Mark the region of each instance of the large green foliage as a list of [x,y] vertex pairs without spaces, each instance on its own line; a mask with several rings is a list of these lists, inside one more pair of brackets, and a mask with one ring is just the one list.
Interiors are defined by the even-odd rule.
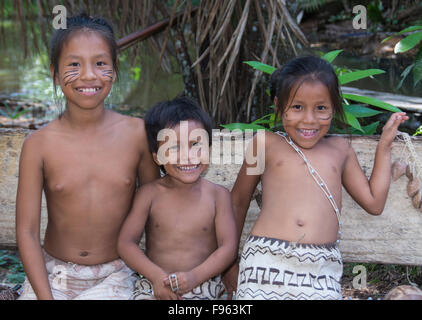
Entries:
[[[360,95],[348,94],[342,94],[343,102],[343,107],[346,123],[349,127],[348,132],[355,134],[371,135],[375,133],[379,123],[379,120],[363,127],[358,119],[374,116],[383,112],[366,106],[368,105],[376,107],[383,110],[393,112],[398,112],[401,110],[390,104],[374,98]],[[386,72],[379,69],[353,70],[346,70],[333,65],[333,67],[338,77],[339,84],[344,85],[362,79]],[[272,130],[276,125],[276,120],[275,111],[250,123],[232,123],[221,126],[230,130],[238,129],[243,130],[250,129],[255,130],[259,129]],[[249,61],[244,62],[253,68],[270,75],[276,70],[275,68],[257,61]],[[343,50],[336,50],[327,53],[321,57],[331,64]],[[343,133],[346,131],[339,128],[333,128],[336,133]],[[357,102],[361,104],[350,103],[351,101]]]
[[405,52],[410,50],[418,46],[418,51],[416,56],[414,62],[405,69],[402,74],[402,79],[400,82],[398,87],[402,87],[401,86],[404,80],[409,74],[412,70],[413,76],[414,87],[422,80],[422,26],[412,26],[402,30],[394,35],[386,38],[382,42],[382,43],[388,40],[394,36],[408,34],[407,36],[398,42],[395,46],[394,51],[396,54]]

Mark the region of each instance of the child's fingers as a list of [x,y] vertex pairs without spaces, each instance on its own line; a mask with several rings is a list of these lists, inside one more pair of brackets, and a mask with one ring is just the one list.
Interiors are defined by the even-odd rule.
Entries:
[[394,128],[394,127],[396,128],[401,124],[410,118],[404,113],[406,112],[399,112],[391,115],[390,119],[387,122],[384,127],[384,129]]

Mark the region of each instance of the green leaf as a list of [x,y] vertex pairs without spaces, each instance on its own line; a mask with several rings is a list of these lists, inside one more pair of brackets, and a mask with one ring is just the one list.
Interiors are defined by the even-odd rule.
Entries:
[[414,86],[416,86],[421,79],[422,81],[422,45],[419,49],[417,56],[415,58],[414,66],[413,70],[413,74]]
[[332,63],[335,59],[343,50],[335,50],[327,53],[321,57],[323,59],[330,63]]
[[343,104],[343,110],[353,115],[357,118],[369,117],[383,113],[380,111],[371,109],[358,104],[348,105]]
[[356,117],[352,114],[346,111],[343,113],[345,113],[346,123],[348,124],[354,128],[362,132],[362,133],[365,131],[363,131],[359,122]]
[[412,64],[407,67],[406,68],[402,73],[401,75],[401,79],[397,87],[397,89],[401,88],[402,85],[405,79],[408,75],[414,66],[414,64]]
[[422,126],[420,126],[413,135],[413,136],[422,135]]
[[422,26],[412,26],[407,28],[406,28],[397,33],[393,35],[388,37],[381,41],[381,43],[383,43],[387,41],[393,37],[399,35],[406,33],[415,31],[422,30]]
[[250,66],[255,69],[256,69],[268,74],[272,74],[276,69],[275,67],[269,65],[256,61],[245,61],[244,63],[248,64]]
[[239,123],[230,123],[232,124],[221,125],[222,127],[227,129],[231,131],[237,129],[239,129],[243,131],[247,129],[257,130],[261,129],[265,130],[269,130],[268,129],[260,125],[255,124]]
[[253,121],[252,124],[255,124],[265,120],[266,121],[265,119],[270,118],[271,118],[272,113],[265,115],[262,117]]
[[377,121],[373,123],[362,127],[363,130],[366,135],[371,135],[375,134],[377,128],[379,124],[379,121]]
[[363,70],[355,71],[341,75],[338,77],[340,85],[342,85],[358,80],[375,75],[385,73],[385,71],[380,69],[366,69],[368,70]]
[[398,108],[392,105],[382,101],[375,98],[363,96],[352,94],[344,94],[343,92],[342,96],[343,98],[363,103],[375,106],[388,111],[395,112],[400,112],[402,111]]
[[396,44],[394,49],[394,53],[400,53],[405,52],[411,49],[417,45],[422,39],[422,31],[415,33],[408,36],[403,39]]

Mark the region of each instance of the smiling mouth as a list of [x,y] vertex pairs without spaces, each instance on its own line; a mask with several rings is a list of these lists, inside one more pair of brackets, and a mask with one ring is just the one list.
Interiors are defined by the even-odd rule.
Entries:
[[88,88],[76,88],[77,91],[83,93],[93,93],[97,92],[102,88],[98,87],[92,87]]
[[298,129],[299,133],[305,138],[311,138],[315,136],[316,136],[316,135],[318,131],[319,130],[312,129],[314,130],[306,129]]
[[198,167],[199,169],[200,164],[196,164],[198,165],[191,165],[177,166],[177,169],[184,172],[190,172],[196,170]]

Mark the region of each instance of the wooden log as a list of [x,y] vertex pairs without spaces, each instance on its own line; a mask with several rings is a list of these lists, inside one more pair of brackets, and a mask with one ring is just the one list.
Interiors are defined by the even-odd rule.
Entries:
[[[404,175],[396,181],[392,182],[384,212],[381,216],[371,216],[358,206],[345,191],[343,191],[342,208],[342,239],[339,247],[346,262],[366,262],[411,265],[422,265],[422,212],[414,208],[406,190],[408,178]],[[18,166],[20,151],[24,138],[31,131],[20,129],[0,129],[0,248],[16,248],[15,227],[15,203],[18,174]],[[241,164],[215,164],[215,159],[221,159],[226,149],[221,148],[220,154],[213,154],[210,167],[204,177],[231,190]],[[351,141],[365,174],[369,177],[372,170],[375,150],[379,136],[351,136]],[[252,201],[247,217],[241,240],[240,251],[259,213],[259,208],[256,201]],[[404,147],[403,143],[396,140],[393,144],[392,160],[397,160],[400,156]],[[41,229],[41,239],[45,231],[47,212],[43,198]],[[418,155],[422,156],[422,138],[414,138],[413,141]],[[231,154],[242,158],[242,150],[235,150],[232,145]]]
[[[152,36],[165,30],[170,24],[170,18],[167,18],[151,25],[147,27],[134,32],[118,40],[117,39],[117,44],[120,50],[124,50],[135,44],[137,42],[142,41]],[[179,22],[183,16],[185,12],[181,12],[176,14],[171,22],[171,27],[172,26]],[[195,14],[198,10],[198,7],[191,10],[191,15]]]
[[380,100],[402,109],[403,111],[422,112],[422,97],[407,96],[396,94],[394,94],[369,90],[350,87],[341,87],[342,94],[343,93],[361,95],[379,99]]

